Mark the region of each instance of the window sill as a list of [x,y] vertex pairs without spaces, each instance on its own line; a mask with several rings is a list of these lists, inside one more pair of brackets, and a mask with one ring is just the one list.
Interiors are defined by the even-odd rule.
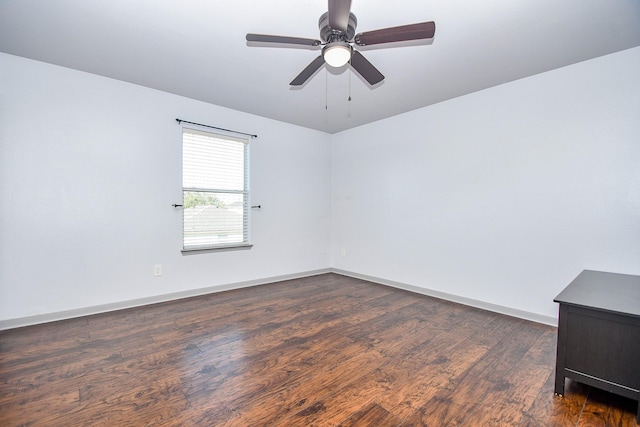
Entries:
[[181,251],[182,255],[193,255],[203,253],[208,253],[221,252],[243,250],[248,250],[252,248],[254,244],[233,244],[235,245],[223,246],[210,247],[187,249],[182,249]]

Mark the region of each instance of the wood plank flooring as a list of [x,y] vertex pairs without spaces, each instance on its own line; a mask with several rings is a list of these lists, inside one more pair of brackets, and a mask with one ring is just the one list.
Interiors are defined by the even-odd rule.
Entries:
[[0,332],[0,426],[503,426],[635,426],[635,402],[568,380],[564,399],[553,395],[556,332],[554,328],[334,274],[316,276],[138,308]]

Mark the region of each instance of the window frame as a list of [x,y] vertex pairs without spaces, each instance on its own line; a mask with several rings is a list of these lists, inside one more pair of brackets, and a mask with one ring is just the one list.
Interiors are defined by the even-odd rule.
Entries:
[[[250,240],[250,212],[251,208],[250,195],[250,143],[253,137],[228,131],[220,130],[201,129],[196,126],[189,126],[181,125],[181,178],[182,200],[182,253],[187,254],[251,249],[253,245]],[[214,139],[219,139],[228,142],[235,142],[243,144],[243,190],[234,190],[219,188],[191,187],[185,187],[185,137],[186,133],[193,133]],[[186,208],[184,195],[189,192],[193,192],[217,194],[237,194],[243,196],[242,211],[242,242],[222,243],[218,244],[211,242],[200,244],[187,245],[185,220]]]

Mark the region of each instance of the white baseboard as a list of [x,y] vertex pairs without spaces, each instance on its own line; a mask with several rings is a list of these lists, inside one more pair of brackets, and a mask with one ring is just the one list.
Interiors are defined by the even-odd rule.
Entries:
[[113,311],[121,310],[186,298],[237,289],[267,284],[281,281],[313,276],[332,272],[331,268],[303,272],[266,278],[196,289],[113,303],[56,312],[13,319],[4,320],[0,320],[0,330],[4,330],[74,318]]
[[190,290],[113,303],[63,311],[0,321],[0,330],[4,330],[74,318],[153,304],[236,289],[262,285],[281,281],[313,276],[328,273],[333,273],[356,278],[404,290],[470,306],[535,322],[553,326],[557,326],[557,318],[546,316],[446,293],[416,286],[334,268],[322,269],[247,281]]
[[368,281],[392,287],[457,303],[522,319],[548,325],[557,327],[557,317],[546,316],[499,305],[489,303],[473,299],[455,295],[389,280],[343,270],[334,268],[330,270],[335,273]]

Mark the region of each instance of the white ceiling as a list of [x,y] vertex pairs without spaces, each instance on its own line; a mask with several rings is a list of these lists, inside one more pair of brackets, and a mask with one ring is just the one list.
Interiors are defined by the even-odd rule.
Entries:
[[347,68],[326,71],[324,67],[302,87],[293,89],[289,83],[320,51],[300,47],[284,48],[247,46],[246,32],[313,38],[319,38],[317,20],[327,9],[327,0],[0,0],[0,51],[109,77],[310,128],[333,133],[517,79],[640,45],[640,0],[353,0],[351,9],[358,19],[357,32],[432,20],[436,22],[436,34],[431,43],[409,43],[383,48],[358,48],[387,78],[373,89]]

